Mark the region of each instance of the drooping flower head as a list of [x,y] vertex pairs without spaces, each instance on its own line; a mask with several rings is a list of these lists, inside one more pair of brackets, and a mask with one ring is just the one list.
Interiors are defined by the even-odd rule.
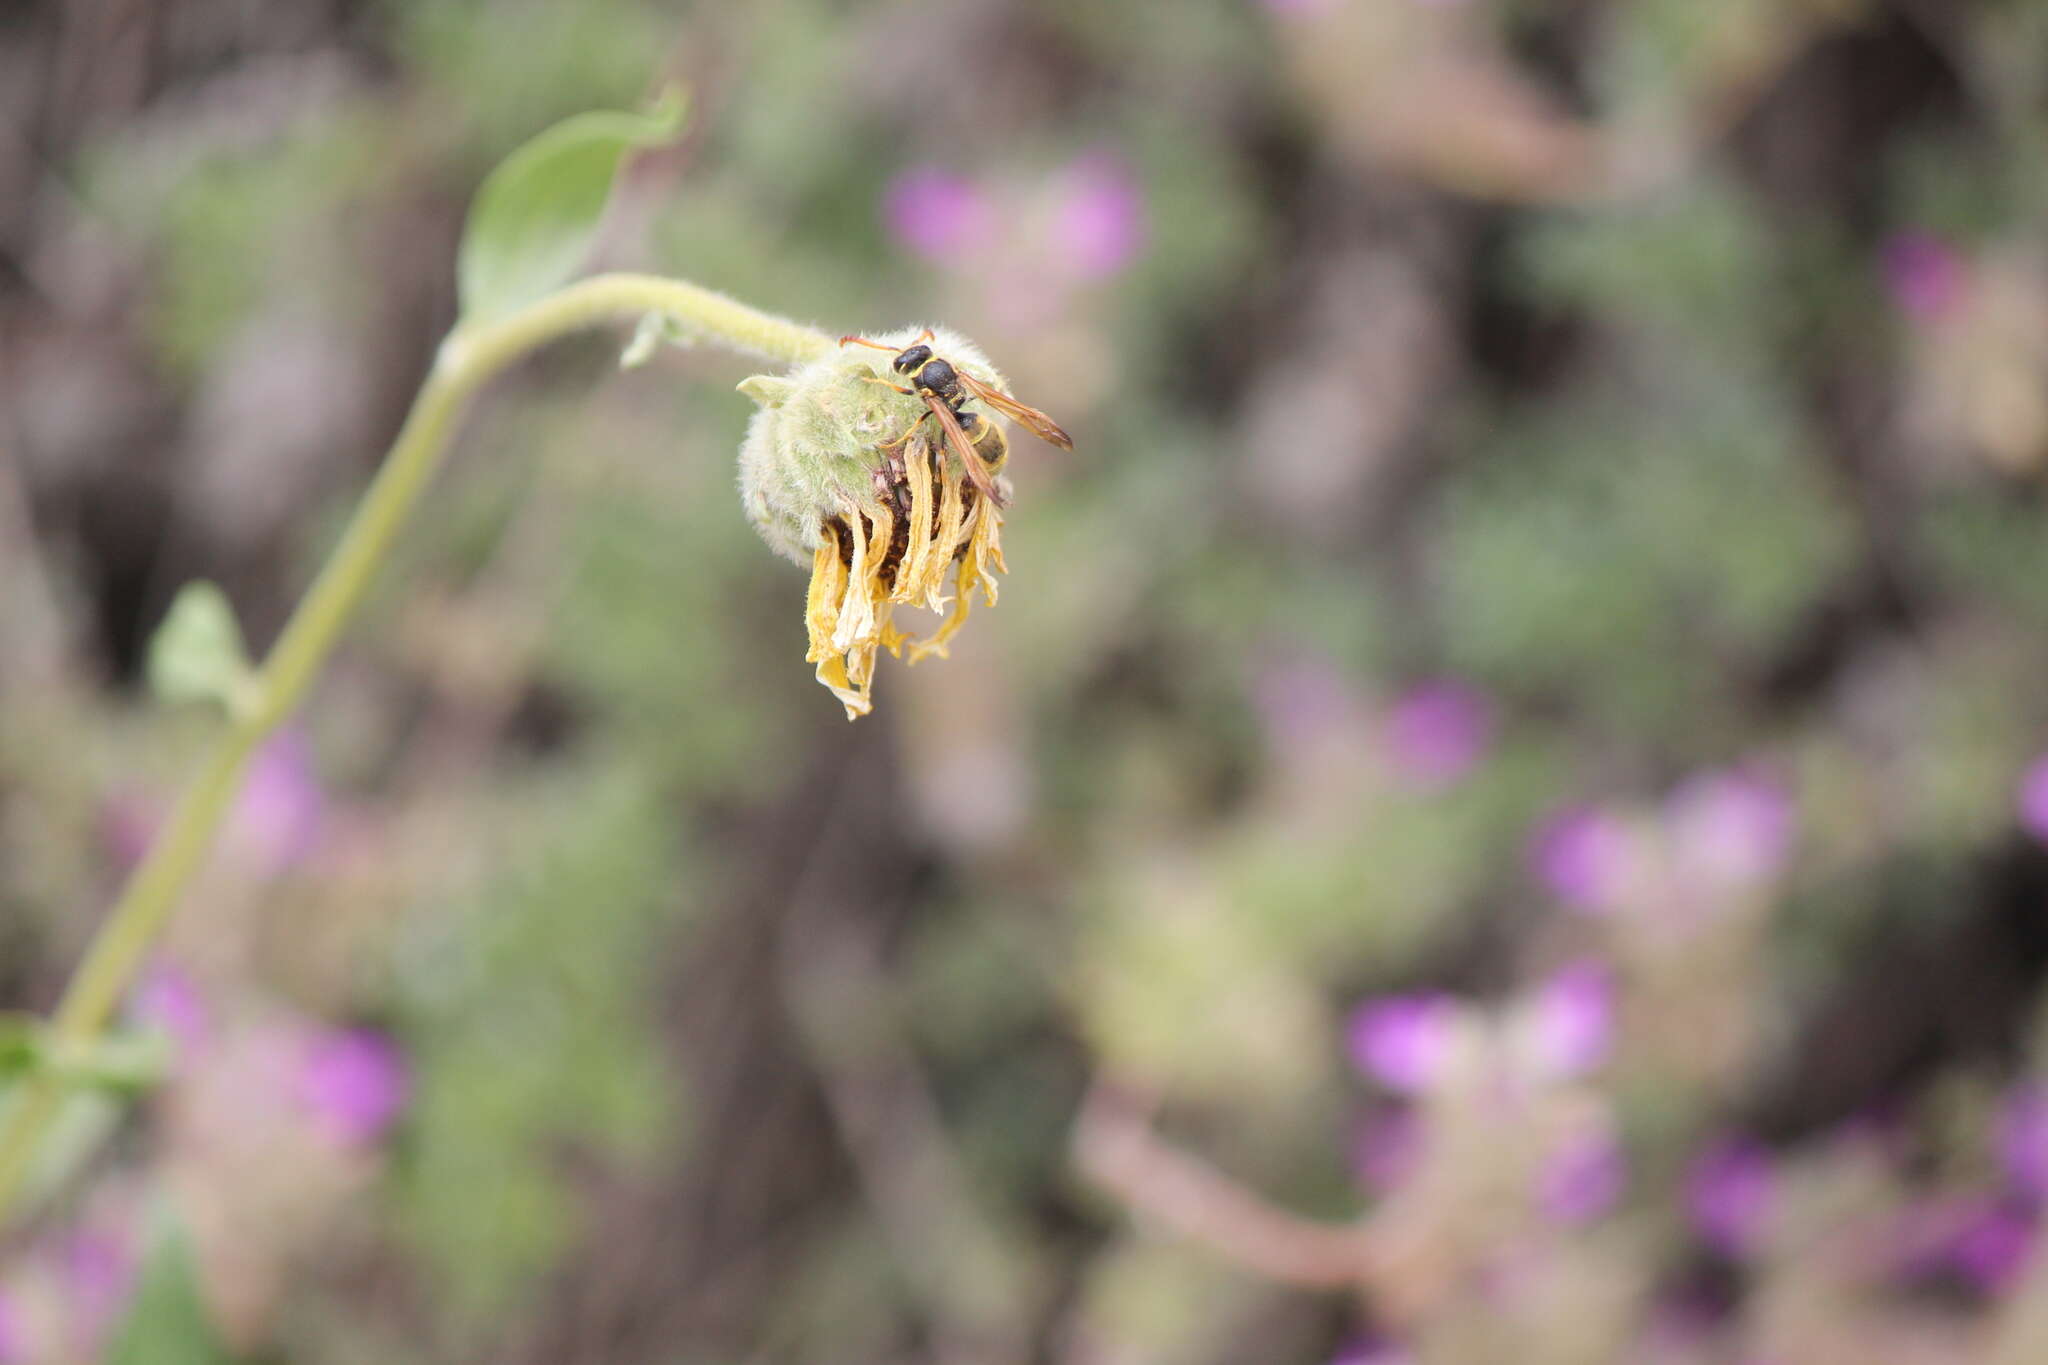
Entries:
[[[929,655],[945,656],[948,642],[964,622],[976,591],[992,606],[998,595],[993,573],[1005,571],[1000,544],[1001,511],[983,495],[932,411],[890,368],[891,352],[916,343],[925,329],[909,328],[871,338],[887,349],[850,345],[780,377],[755,376],[739,387],[759,404],[740,453],[740,486],[747,515],[772,549],[812,569],[805,614],[810,660],[851,719],[869,712],[876,655],[881,648],[915,663]],[[955,368],[998,390],[1006,383],[977,347],[951,331],[935,331],[925,345]],[[1006,444],[980,434],[998,418],[970,396],[957,405],[974,450],[993,478]],[[900,604],[947,613],[931,637],[918,641],[892,623],[892,612]],[[996,478],[996,491],[1007,499],[1007,484]]]

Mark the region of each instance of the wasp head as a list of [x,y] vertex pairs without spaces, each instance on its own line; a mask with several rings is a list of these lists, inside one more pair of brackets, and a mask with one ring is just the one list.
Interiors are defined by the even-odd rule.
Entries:
[[913,374],[934,356],[930,346],[923,344],[916,344],[899,353],[892,363],[892,367],[896,372],[907,375]]

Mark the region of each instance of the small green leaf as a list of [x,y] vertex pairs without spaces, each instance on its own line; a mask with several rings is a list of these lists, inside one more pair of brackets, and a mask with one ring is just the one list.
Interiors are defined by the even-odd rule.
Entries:
[[484,181],[471,208],[458,259],[458,276],[463,320],[470,322],[506,314],[551,292],[576,274],[588,253],[620,165],[629,151],[672,143],[681,128],[684,104],[680,91],[671,86],[652,109],[642,113],[594,112],[574,116],[544,131],[508,156]]
[[153,1210],[139,1282],[129,1310],[105,1356],[106,1365],[228,1365],[232,1360],[215,1332],[200,1292],[195,1258],[184,1227],[166,1204]]
[[620,369],[631,370],[646,364],[663,344],[686,349],[695,344],[695,336],[677,319],[663,313],[649,313],[642,318],[620,359]]
[[153,1087],[168,1074],[173,1054],[169,1038],[159,1032],[121,1032],[102,1036],[84,1048],[46,1047],[43,1051],[44,1064],[65,1081],[76,1086],[122,1093],[137,1093]]
[[152,640],[148,658],[148,676],[154,692],[166,702],[216,701],[232,710],[254,680],[241,635],[225,593],[214,583],[199,580],[182,588]]
[[40,1017],[29,1013],[10,1011],[0,1015],[0,1077],[10,1077],[35,1070],[44,1063],[44,1024]]

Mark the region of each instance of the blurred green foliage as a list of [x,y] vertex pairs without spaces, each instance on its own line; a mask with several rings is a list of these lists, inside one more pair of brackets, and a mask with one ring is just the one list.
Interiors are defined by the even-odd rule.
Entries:
[[[47,579],[67,621],[60,686],[0,678],[0,890],[16,1004],[44,1003],[115,876],[114,798],[162,801],[206,732],[142,707],[120,660],[185,579],[218,576],[260,641],[313,569],[455,308],[452,256],[465,200],[491,165],[554,119],[690,86],[685,140],[632,162],[592,260],[678,274],[837,333],[940,320],[973,335],[1082,447],[1071,459],[1014,434],[1008,580],[945,663],[882,666],[875,717],[848,729],[803,660],[802,577],[753,539],[731,486],[747,365],[686,349],[618,374],[619,335],[562,344],[493,389],[305,722],[328,807],[320,853],[280,874],[224,854],[164,951],[207,985],[224,1034],[274,1014],[389,1028],[411,1063],[410,1103],[381,1146],[304,1162],[341,1193],[226,1277],[262,1309],[222,1316],[258,1356],[627,1361],[1330,1360],[1353,1330],[1409,1336],[1420,1361],[1464,1361],[1517,1333],[1535,1365],[1651,1334],[1665,1308],[1712,1300],[1712,1350],[1869,1360],[1868,1305],[1925,1314],[1954,1360],[2016,1314],[2027,1281],[1836,1281],[1832,1256],[1726,1255],[1687,1220],[1685,1172],[1726,1133],[1767,1138],[1794,1238],[1885,1241],[1854,1218],[1966,1197],[2034,1208],[2001,1170],[1996,1125],[2038,1060],[2042,855],[2014,795],[2048,740],[2047,244],[2040,235],[2038,6],[1373,4],[995,5],[959,10],[396,1],[160,55],[153,95],[50,142],[70,198],[123,268],[97,319],[145,378],[90,371],[92,405],[159,415],[102,439],[44,382],[12,391],[35,535],[0,544],[7,584]],[[1466,1155],[1401,1188],[1375,1184],[1358,1135],[1429,1104],[1362,1075],[1346,1035],[1358,1003],[1441,987],[1500,1037],[1561,962],[1611,968],[1621,1017],[1610,1071],[1460,1133]],[[1540,1270],[1310,1299],[1074,1165],[1074,1117],[1097,1086],[1156,1099],[1156,1131],[1303,1215],[1452,1225]],[[1423,1198],[1497,1186],[1586,1110],[1620,1132],[1631,1180],[1591,1227]],[[1768,875],[1702,912],[1726,830],[1687,833],[1687,781],[1734,773],[1784,795],[1791,845]],[[1544,840],[1588,806],[1639,841],[1671,917],[1575,909]],[[24,1265],[117,1175],[207,1191],[185,1076],[59,1204]],[[1448,683],[1480,698],[1485,736],[1448,777],[1400,749],[1403,703]],[[255,411],[319,473],[222,468],[217,413]],[[1612,183],[1479,174],[1559,145],[1613,157]],[[934,245],[899,205],[914,175],[943,180],[970,230]],[[85,513],[141,482],[166,532],[115,534]],[[250,373],[253,336],[313,335],[313,370]],[[360,411],[367,434],[309,431],[312,394]],[[30,615],[4,599],[0,646],[26,660]],[[1871,1112],[1897,1133],[1894,1165],[1856,1145]]]

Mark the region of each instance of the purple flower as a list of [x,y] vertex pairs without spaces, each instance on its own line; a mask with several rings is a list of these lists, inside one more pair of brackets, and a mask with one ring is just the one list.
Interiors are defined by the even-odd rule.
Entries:
[[1777,783],[1738,771],[1704,774],[1683,784],[1668,801],[1666,820],[1676,859],[1683,872],[1728,889],[1747,888],[1768,881],[1782,871],[1791,846],[1792,816],[1789,799]]
[[1142,190],[1123,162],[1104,154],[1095,154],[1077,160],[1068,170],[1068,182],[1053,223],[1053,236],[1062,258],[1078,274],[1087,278],[1102,278],[1121,272],[1143,248],[1146,229]]
[[1617,909],[1625,898],[1636,869],[1638,854],[1636,837],[1622,817],[1595,807],[1572,807],[1545,823],[1532,842],[1530,859],[1537,879],[1557,898],[1573,908],[1592,913],[1606,913]]
[[2000,1160],[2008,1179],[2015,1188],[2036,1203],[2048,1202],[2048,1096],[2029,1086],[2016,1089],[2007,1100],[1997,1121],[1995,1138]]
[[2048,843],[2048,754],[2044,754],[2033,762],[2026,770],[2019,785],[2017,796],[2018,814],[2022,827],[2037,840]]
[[1573,1138],[1550,1156],[1540,1173],[1537,1194],[1539,1207],[1549,1219],[1566,1226],[1577,1226],[1593,1221],[1611,1209],[1619,1198],[1626,1181],[1625,1157],[1617,1136],[1611,1128],[1605,1126]]
[[1994,1204],[1966,1222],[1957,1232],[1946,1257],[1956,1272],[1986,1293],[1995,1293],[2011,1285],[2025,1266],[2033,1250],[2036,1232],[2034,1222],[2017,1210]]
[[1965,266],[1959,254],[1940,238],[1920,230],[1895,233],[1881,248],[1881,268],[1889,292],[1896,306],[1916,322],[1930,323],[1951,310],[1960,297],[1965,281]]
[[318,845],[326,815],[326,798],[314,774],[311,750],[300,732],[286,729],[264,745],[253,758],[233,815],[233,837],[273,874],[303,862]]
[[139,1022],[160,1031],[170,1038],[181,1058],[191,1056],[203,1047],[210,1033],[209,1011],[203,998],[189,976],[177,967],[159,963],[148,971],[136,988],[132,1000],[132,1011]]
[[995,217],[984,193],[970,180],[933,167],[925,166],[907,170],[892,180],[884,192],[882,211],[889,232],[912,253],[937,262],[956,262],[987,240]]
[[386,1036],[367,1030],[340,1030],[317,1039],[302,1060],[298,1080],[298,1095],[330,1135],[345,1145],[366,1145],[381,1137],[405,1105],[410,1089],[408,1071],[395,1045]]
[[1303,655],[1272,664],[1260,673],[1253,684],[1252,702],[1277,761],[1284,767],[1308,767],[1353,743],[1363,711],[1360,700],[1337,667],[1326,658]]
[[1765,1149],[1751,1140],[1733,1139],[1711,1146],[1693,1162],[1686,1176],[1684,1196],[1689,1217],[1703,1240],[1733,1260],[1746,1254],[1755,1244],[1775,1199],[1775,1174]]
[[1447,995],[1432,993],[1394,997],[1363,1006],[1353,1014],[1349,1030],[1349,1048],[1355,1066],[1387,1087],[1401,1093],[1415,1093],[1429,1088],[1443,1073],[1455,1050],[1462,1011],[1456,1001]]
[[1448,681],[1426,684],[1406,692],[1390,709],[1384,725],[1383,741],[1396,772],[1415,786],[1430,788],[1445,786],[1462,777],[1483,758],[1491,740],[1493,724],[1490,707],[1478,692],[1462,684]]
[[1543,1077],[1558,1079],[1580,1075],[1601,1065],[1611,1051],[1614,1007],[1612,975],[1603,964],[1584,960],[1562,969],[1544,982],[1522,1013],[1523,1038],[1530,1062]]
[[1331,1359],[1328,1365],[1413,1365],[1414,1357],[1407,1350],[1381,1338],[1359,1337],[1346,1342]]
[[82,1230],[72,1234],[63,1246],[63,1278],[77,1318],[86,1334],[95,1339],[124,1311],[135,1282],[136,1256],[126,1239],[106,1230]]

